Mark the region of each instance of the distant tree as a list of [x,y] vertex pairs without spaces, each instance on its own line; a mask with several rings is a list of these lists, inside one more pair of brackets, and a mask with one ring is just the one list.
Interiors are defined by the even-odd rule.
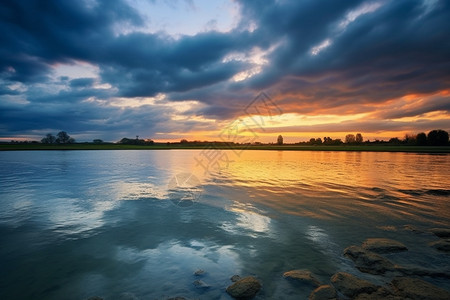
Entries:
[[181,139],[180,142],[181,144],[185,144],[189,142],[185,139]]
[[99,139],[95,139],[94,138],[93,143],[98,144],[104,143],[103,142],[103,140]]
[[438,129],[440,130],[433,130],[429,132],[427,137],[427,141],[429,145],[438,146],[447,145],[449,140],[449,135],[447,131],[442,130]]
[[412,134],[410,134],[406,133],[404,138],[403,143],[410,145],[416,145],[416,135]]
[[48,144],[52,144],[56,142],[56,137],[54,136],[50,133],[48,133],[41,141],[41,143]]
[[417,145],[423,146],[427,144],[427,137],[425,133],[422,132],[418,134],[417,133],[416,140]]
[[345,143],[349,144],[351,143],[355,143],[356,140],[355,135],[351,134],[347,134],[345,138]]
[[277,139],[277,144],[279,145],[283,145],[283,138],[280,134]]
[[355,141],[358,145],[359,144],[363,143],[363,138],[361,134],[362,133],[357,133],[355,137]]
[[334,139],[336,140],[332,140],[331,143],[331,144],[335,145],[339,145],[343,144],[343,143],[341,139]]
[[320,137],[316,139],[316,143],[317,145],[321,145],[322,144],[322,140]]
[[401,142],[399,138],[395,137],[393,138],[391,138],[388,142],[388,143],[393,144],[400,144]]
[[131,139],[127,138],[123,138],[118,142],[121,144],[131,144]]
[[118,143],[122,144],[131,145],[153,145],[154,143],[154,141],[150,139],[145,139],[147,140],[142,139],[138,139],[122,138]]
[[69,143],[69,142],[71,138],[65,131],[60,131],[57,135],[56,143],[63,144]]
[[314,145],[316,143],[316,139],[315,138],[311,138],[309,141],[309,144]]

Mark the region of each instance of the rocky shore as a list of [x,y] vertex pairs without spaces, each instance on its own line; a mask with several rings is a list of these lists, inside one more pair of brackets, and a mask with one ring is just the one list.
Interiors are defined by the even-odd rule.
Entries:
[[[399,300],[403,299],[420,300],[450,300],[450,292],[427,281],[427,278],[439,277],[445,280],[450,279],[450,269],[437,271],[418,266],[402,266],[394,263],[383,256],[395,253],[409,252],[407,246],[395,240],[384,238],[369,238],[360,245],[351,245],[343,250],[342,256],[354,262],[355,272],[348,272],[338,271],[325,282],[321,282],[317,276],[307,269],[298,269],[288,270],[277,276],[282,276],[286,281],[304,286],[312,289],[308,300],[333,300],[346,299],[367,300],[376,299]],[[240,275],[231,275],[230,284],[223,292],[235,299],[264,299],[264,295],[258,295],[264,287],[260,279],[254,276],[241,277]],[[450,253],[450,229],[444,228],[434,228],[428,231],[436,236],[436,240],[427,245],[435,251],[446,253]],[[201,279],[207,273],[200,269],[193,273],[194,278],[193,285],[199,289],[210,289],[210,285]],[[357,276],[363,273],[379,276],[386,284],[380,285]],[[177,296],[164,300],[187,300],[188,298]],[[87,300],[108,300],[96,296]],[[414,232],[420,232],[416,229],[405,228]],[[135,297],[129,297],[123,299],[138,299]]]

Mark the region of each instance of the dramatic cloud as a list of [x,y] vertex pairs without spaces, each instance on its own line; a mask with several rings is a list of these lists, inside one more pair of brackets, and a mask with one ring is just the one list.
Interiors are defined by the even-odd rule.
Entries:
[[[268,93],[284,115],[266,132],[329,132],[362,131],[370,133],[424,131],[436,128],[450,129],[450,42],[450,3],[444,0],[400,1],[389,0],[371,1],[354,0],[344,1],[247,1],[221,2],[220,6],[193,1],[183,2],[170,6],[164,1],[87,0],[71,1],[5,0],[0,6],[0,138],[38,138],[46,133],[64,129],[80,140],[88,140],[96,137],[115,141],[124,136],[140,135],[157,139],[211,137],[221,131],[222,126],[236,119],[246,117],[245,108],[260,91]],[[173,13],[173,20],[168,19],[167,24],[160,24],[154,13]],[[317,118],[315,124],[303,123],[312,116],[335,116],[331,118]],[[183,11],[189,12],[190,21],[181,17]],[[215,15],[205,15],[206,9],[215,10]]]

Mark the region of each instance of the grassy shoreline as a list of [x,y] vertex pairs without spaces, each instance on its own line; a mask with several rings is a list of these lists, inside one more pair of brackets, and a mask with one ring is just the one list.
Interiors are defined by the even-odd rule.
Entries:
[[401,152],[424,153],[450,153],[450,146],[418,146],[396,145],[340,145],[334,146],[322,145],[320,146],[304,145],[238,145],[231,146],[208,144],[188,145],[175,144],[135,145],[128,145],[108,143],[102,144],[79,143],[77,144],[54,145],[42,144],[0,144],[0,151],[35,151],[58,150],[172,150],[181,149],[190,150],[194,149],[201,150],[206,148],[210,149],[227,150],[271,150],[278,151],[282,150],[289,151],[344,151],[367,152]]

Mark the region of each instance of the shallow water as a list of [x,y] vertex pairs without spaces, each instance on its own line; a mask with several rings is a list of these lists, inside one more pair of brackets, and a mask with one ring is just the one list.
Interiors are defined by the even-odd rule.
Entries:
[[[410,251],[388,256],[394,263],[424,267],[449,273],[450,257],[429,247],[428,243],[438,239],[426,231],[433,227],[450,227],[450,156],[402,153],[255,151],[212,151],[207,155],[221,155],[221,166],[206,163],[204,150],[172,150],[167,151],[64,151],[0,152],[0,293],[2,299],[84,299],[95,295],[110,299],[165,299],[176,296],[198,299],[231,299],[225,291],[233,274],[257,276],[264,285],[257,299],[303,299],[312,291],[310,286],[292,284],[281,277],[283,272],[294,269],[309,269],[326,284],[336,271],[346,271],[381,284],[391,281],[389,277],[368,275],[356,270],[352,262],[342,256],[343,249],[372,237],[393,238],[406,244]],[[425,279],[450,291],[450,282],[438,277]],[[205,289],[196,287],[193,282],[199,279],[210,285]],[[199,278],[192,273],[201,268],[207,272]]]

